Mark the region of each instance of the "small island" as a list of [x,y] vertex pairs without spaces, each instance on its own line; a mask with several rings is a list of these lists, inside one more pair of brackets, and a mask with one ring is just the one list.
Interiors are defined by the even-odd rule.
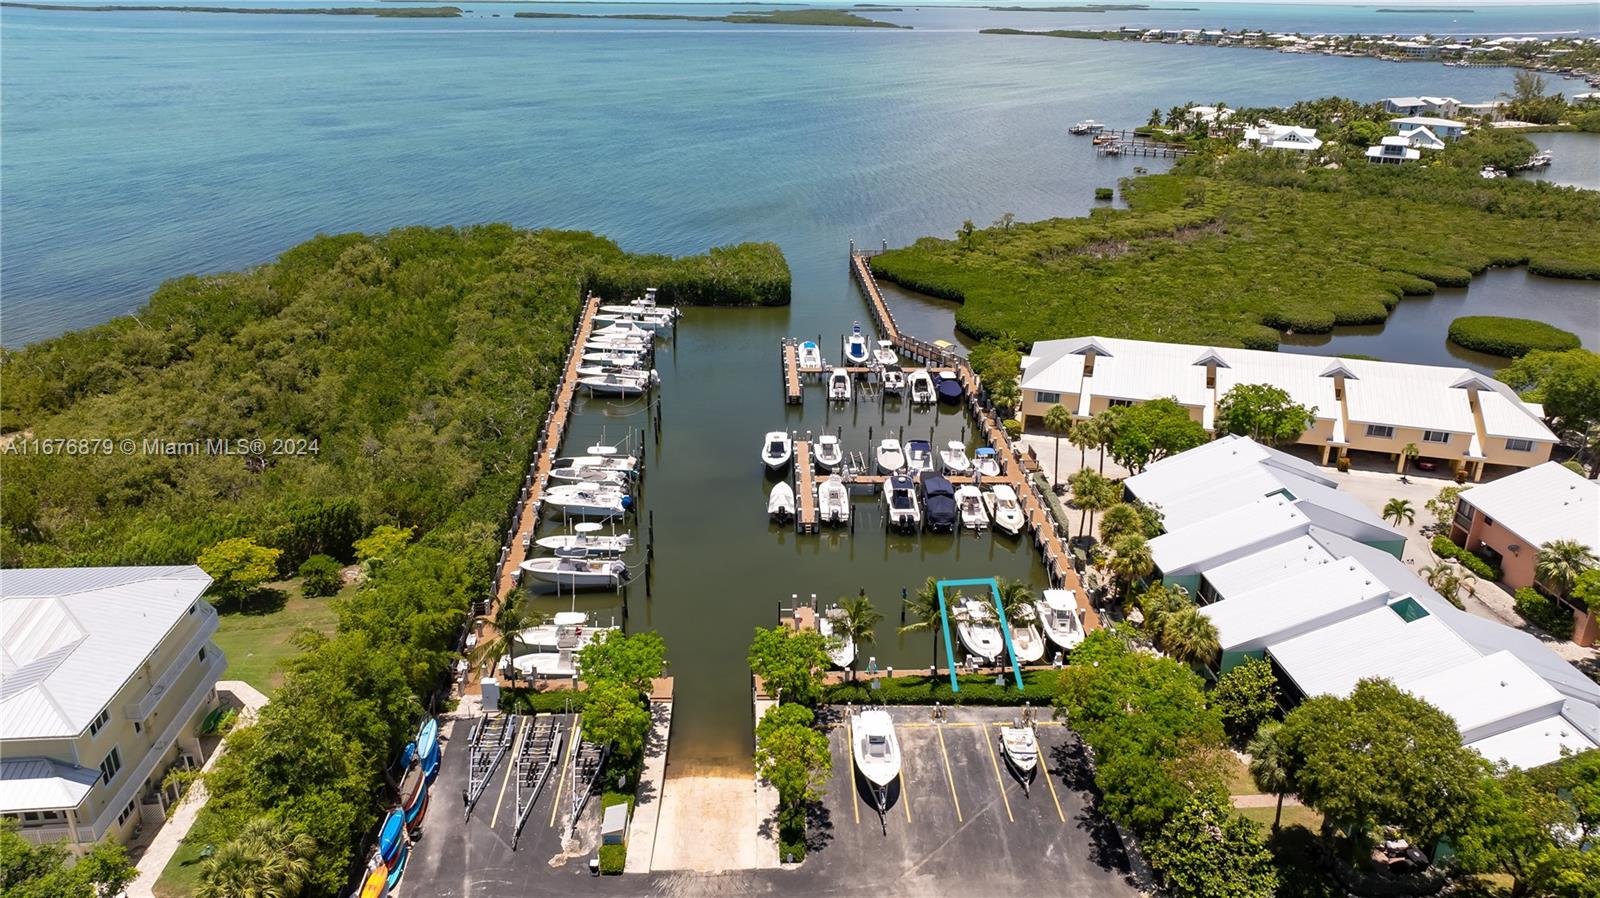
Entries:
[[86,5],[15,2],[0,2],[0,7],[19,8],[52,11],[103,12],[167,12],[233,14],[366,16],[396,18],[455,18],[462,16],[462,9],[452,6],[422,7],[342,7],[254,8],[153,5]]
[[[642,13],[610,14],[526,11],[514,13],[514,18],[535,19],[588,19],[666,21],[713,22],[736,24],[753,24],[907,29],[911,27],[867,18],[843,9],[792,9],[794,10],[743,11],[721,16],[659,13]],[[879,8],[885,11],[895,11],[890,8]]]

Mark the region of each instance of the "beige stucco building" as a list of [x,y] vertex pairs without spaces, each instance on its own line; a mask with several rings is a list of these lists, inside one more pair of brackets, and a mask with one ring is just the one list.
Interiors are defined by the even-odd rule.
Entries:
[[144,826],[160,823],[173,793],[162,789],[163,778],[172,768],[199,764],[202,754],[198,733],[201,723],[219,704],[214,687],[227,662],[211,638],[218,627],[217,614],[202,597],[211,580],[198,566],[0,570],[0,813],[18,821],[21,835],[38,843],[62,840],[77,849],[107,838],[129,842]]
[[1314,421],[1297,442],[1317,449],[1324,465],[1354,452],[1382,453],[1404,470],[1406,446],[1415,446],[1418,459],[1438,462],[1480,480],[1487,465],[1527,468],[1547,461],[1558,439],[1542,421],[1542,408],[1520,399],[1508,386],[1469,369],[1097,337],[1036,342],[1022,361],[1022,416],[1025,424],[1037,424],[1053,405],[1064,405],[1077,419],[1088,418],[1112,406],[1170,397],[1189,410],[1191,417],[1212,431],[1218,402],[1236,384],[1268,384],[1285,390],[1295,402],[1314,409]]

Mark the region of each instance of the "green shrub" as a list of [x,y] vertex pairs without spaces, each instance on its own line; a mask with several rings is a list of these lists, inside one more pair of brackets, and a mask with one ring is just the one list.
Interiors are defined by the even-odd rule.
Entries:
[[1568,609],[1531,587],[1522,587],[1515,592],[1515,610],[1531,623],[1558,639],[1570,639],[1574,629],[1574,616]]
[[1016,419],[1005,419],[1002,424],[1009,436],[1013,439],[1017,439],[1022,435],[1024,428],[1020,420]]
[[1528,262],[1528,271],[1533,274],[1558,278],[1600,280],[1600,263],[1570,259],[1543,257],[1535,257]]
[[1501,579],[1503,574],[1500,568],[1485,561],[1473,553],[1457,545],[1448,536],[1438,535],[1433,538],[1431,545],[1434,554],[1440,557],[1458,561],[1473,574],[1481,579],[1497,581]]
[[600,846],[599,853],[599,862],[601,875],[619,875],[624,872],[626,859],[626,844],[605,844]]
[[300,565],[298,572],[302,579],[302,591],[306,597],[322,597],[331,596],[338,592],[342,584],[341,567],[337,560],[329,556],[318,554],[310,557]]
[[1052,670],[1032,670],[1023,673],[1024,690],[1017,690],[1009,672],[1005,676],[1006,686],[996,686],[994,674],[959,674],[960,692],[952,692],[947,674],[932,679],[925,675],[898,677],[878,680],[880,688],[872,690],[867,682],[843,683],[825,687],[822,702],[827,704],[928,705],[1019,706],[1026,702],[1036,707],[1046,706],[1053,700],[1059,680],[1059,672]]
[[778,816],[778,848],[780,861],[796,863],[803,861],[806,855],[806,812],[804,807],[787,807],[780,810]]
[[1455,319],[1451,324],[1448,333],[1450,342],[1465,348],[1504,357],[1517,358],[1533,350],[1560,351],[1579,348],[1581,343],[1577,335],[1541,321],[1519,318],[1495,316],[1464,316]]
[[1098,201],[1109,201],[1113,199],[1114,195],[1113,189],[1108,187],[1100,187],[1094,189],[1094,198]]
[[530,688],[510,688],[501,690],[501,702],[503,706],[518,713],[563,713],[567,711],[578,712],[582,710],[587,700],[587,692],[570,690],[536,691]]

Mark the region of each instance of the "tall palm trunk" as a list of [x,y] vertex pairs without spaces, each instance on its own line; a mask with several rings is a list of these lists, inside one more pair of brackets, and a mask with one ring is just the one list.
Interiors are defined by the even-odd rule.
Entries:
[[1281,792],[1277,794],[1277,800],[1275,816],[1272,827],[1272,831],[1275,835],[1279,831],[1281,819],[1281,815],[1285,794]]

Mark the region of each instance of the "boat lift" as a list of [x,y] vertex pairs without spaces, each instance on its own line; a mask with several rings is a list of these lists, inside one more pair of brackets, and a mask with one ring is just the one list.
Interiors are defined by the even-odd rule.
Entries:
[[520,716],[496,714],[483,716],[473,728],[469,745],[469,782],[463,818],[469,820],[471,813],[501,760],[514,741]]
[[544,715],[534,719],[531,729],[525,723],[523,738],[515,761],[516,769],[516,815],[511,844],[512,850],[516,850],[522,828],[551,774],[558,766],[564,735],[554,715]]
[[610,744],[602,745],[583,739],[581,725],[574,737],[577,741],[577,749],[573,759],[572,774],[572,802],[569,837],[575,836],[582,812],[590,796],[595,790],[610,752]]

